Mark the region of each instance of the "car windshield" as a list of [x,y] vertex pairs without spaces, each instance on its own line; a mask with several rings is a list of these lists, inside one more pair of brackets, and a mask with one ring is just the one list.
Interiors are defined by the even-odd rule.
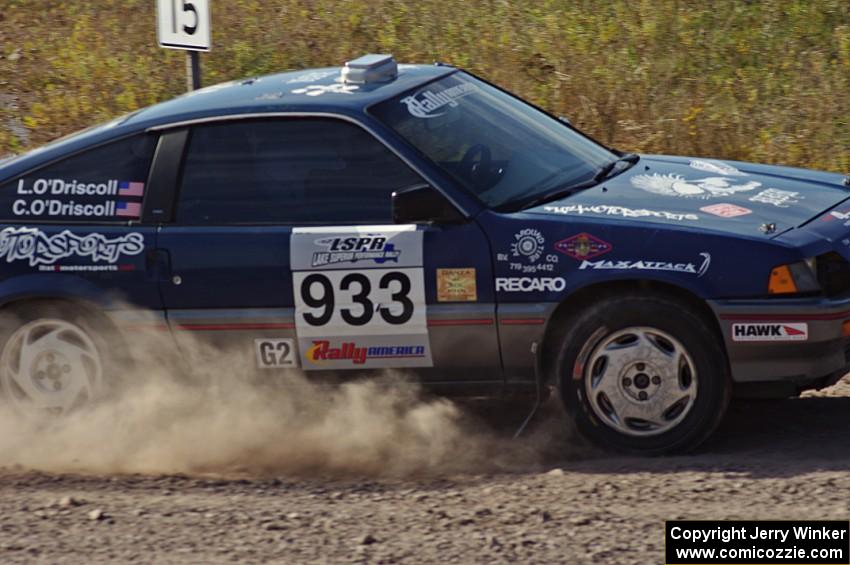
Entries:
[[601,169],[619,158],[615,154],[578,133],[558,120],[506,93],[465,73],[457,72],[374,106],[372,112],[432,161],[472,192],[485,204],[495,209],[513,209],[580,184],[588,184]]

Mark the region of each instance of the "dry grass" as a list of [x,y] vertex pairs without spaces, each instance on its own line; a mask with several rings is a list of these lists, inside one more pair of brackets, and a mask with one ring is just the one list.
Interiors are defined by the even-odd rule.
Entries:
[[[556,113],[568,115],[580,127],[606,143],[632,150],[715,156],[850,171],[850,10],[845,0],[766,0],[761,2],[686,0],[469,0],[213,0],[214,51],[203,57],[205,83],[281,70],[333,64],[365,52],[393,52],[402,62],[446,61],[468,69],[509,88]],[[154,15],[151,0],[0,0],[0,141],[0,153],[18,151],[76,129],[176,95],[184,89],[184,54],[156,48]],[[24,124],[27,136],[10,126]]]

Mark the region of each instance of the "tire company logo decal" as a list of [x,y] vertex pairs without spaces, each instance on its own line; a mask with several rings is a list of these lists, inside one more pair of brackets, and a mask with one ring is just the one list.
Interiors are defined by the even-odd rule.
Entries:
[[496,262],[508,262],[510,271],[519,271],[526,274],[531,274],[542,271],[547,272],[554,272],[555,266],[559,261],[559,256],[553,253],[546,253],[546,239],[539,230],[532,228],[524,228],[515,233],[509,245],[509,252],[496,254]]
[[451,87],[438,92],[434,92],[428,89],[402,99],[401,103],[405,104],[409,113],[414,117],[428,119],[437,117],[445,114],[448,110],[438,111],[446,107],[453,108],[458,107],[460,99],[478,91],[478,87],[472,83],[467,83]]
[[721,217],[728,218],[736,217],[751,214],[752,210],[732,204],[724,203],[720,203],[712,205],[701,207],[701,211]]
[[314,240],[315,245],[326,248],[328,251],[314,252],[311,266],[315,267],[343,263],[355,263],[359,261],[373,261],[377,264],[382,264],[388,261],[398,263],[402,251],[397,251],[392,243],[388,243],[387,237],[379,234],[367,234],[354,237],[331,237]]
[[732,339],[736,342],[784,341],[804,341],[808,340],[808,323],[736,323],[732,325]]
[[588,233],[581,233],[557,242],[554,245],[556,250],[578,260],[590,259],[605,254],[612,250],[612,245]]
[[51,236],[36,228],[5,228],[0,233],[0,258],[4,257],[8,263],[20,260],[27,260],[30,266],[47,265],[52,264],[61,259],[73,256],[80,257],[88,257],[95,262],[115,263],[122,255],[138,255],[144,251],[144,236],[140,233],[130,233],[112,239],[96,232],[81,236],[66,230]]
[[643,209],[633,209],[620,206],[598,205],[587,205],[575,204],[577,205],[557,206],[544,206],[544,211],[557,214],[568,215],[574,214],[578,215],[591,214],[600,215],[619,216],[627,218],[656,218],[674,221],[698,221],[699,215],[692,213],[681,213]]
[[693,274],[701,278],[709,268],[711,260],[711,254],[704,252],[699,254],[703,259],[698,268],[695,263],[678,263],[659,261],[635,260],[604,260],[592,261],[584,260],[579,267],[579,270],[630,270],[653,271],[662,271]]
[[752,191],[760,187],[762,183],[754,181],[743,182],[742,180],[725,177],[709,177],[700,179],[686,180],[683,176],[676,174],[661,174],[655,173],[651,175],[641,174],[631,177],[631,183],[637,188],[659,195],[706,199],[731,195],[740,192]]
[[747,174],[730,165],[718,161],[696,160],[691,160],[689,164],[691,168],[724,176],[748,176]]
[[800,193],[791,191],[779,190],[781,189],[768,188],[749,198],[749,201],[769,204],[781,208],[788,208],[789,205],[798,203],[803,197]]

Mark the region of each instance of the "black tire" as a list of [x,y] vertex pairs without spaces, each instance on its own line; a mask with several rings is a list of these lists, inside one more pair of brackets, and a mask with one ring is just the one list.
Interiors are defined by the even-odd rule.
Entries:
[[[117,361],[111,351],[121,351],[115,332],[111,332],[107,324],[96,315],[88,313],[85,309],[75,304],[56,301],[35,301],[7,307],[0,315],[0,396],[3,402],[10,404],[17,411],[26,413],[26,394],[11,380],[5,375],[7,349],[16,345],[10,342],[16,332],[30,324],[53,320],[66,323],[80,332],[90,341],[90,348],[97,356],[97,361],[100,365],[98,387],[92,387],[90,392],[80,395],[63,410],[46,410],[57,415],[63,415],[105,399],[115,390]],[[36,416],[44,414],[45,410],[40,408],[33,408],[31,414]]]
[[[639,455],[657,455],[688,451],[698,446],[714,431],[725,413],[731,389],[725,355],[718,338],[700,315],[681,301],[658,294],[631,293],[601,300],[581,310],[565,322],[555,367],[555,379],[565,408],[580,433],[603,448]],[[658,415],[664,426],[642,428],[643,420],[620,418],[605,392],[600,393],[594,384],[611,375],[616,375],[616,390],[622,391],[618,402],[629,411],[630,402],[636,403],[647,402],[646,392],[638,391],[642,399],[633,398],[638,384],[655,387],[657,377],[653,376],[651,386],[643,376],[639,384],[632,367],[645,367],[638,361],[619,361],[625,369],[613,364],[608,371],[604,348],[616,349],[616,336],[623,335],[628,345],[629,334],[654,336],[652,329],[672,340],[657,339],[665,347],[674,340],[687,354],[678,356],[686,365],[675,376],[659,378],[657,390],[669,391],[672,382],[680,386],[690,387],[676,406]]]

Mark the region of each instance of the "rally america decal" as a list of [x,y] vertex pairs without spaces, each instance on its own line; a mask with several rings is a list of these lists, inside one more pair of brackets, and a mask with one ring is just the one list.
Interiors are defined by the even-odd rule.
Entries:
[[141,253],[145,250],[144,237],[141,233],[129,233],[112,239],[100,233],[91,233],[84,235],[79,235],[67,230],[49,236],[38,228],[10,227],[0,231],[0,258],[9,263],[17,261],[25,261],[31,266],[51,265],[60,260],[68,257],[87,258],[94,262],[116,263],[122,255],[133,256]]
[[736,323],[732,325],[732,339],[736,342],[759,342],[782,341],[804,341],[808,340],[808,323]]
[[302,367],[306,370],[324,370],[417,367],[429,367],[433,365],[427,325],[423,261],[423,233],[413,225],[294,228],[290,248],[298,348]]

